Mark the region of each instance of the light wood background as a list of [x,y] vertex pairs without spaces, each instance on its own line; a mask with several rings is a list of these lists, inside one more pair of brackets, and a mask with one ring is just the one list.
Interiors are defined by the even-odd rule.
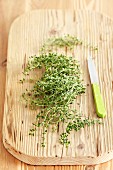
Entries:
[[2,126],[4,101],[5,83],[6,74],[7,54],[7,43],[9,30],[10,26],[14,19],[20,15],[21,14],[32,10],[39,9],[76,9],[74,10],[81,9],[85,9],[98,11],[107,15],[113,19],[113,12],[112,8],[113,4],[113,0],[61,0],[0,0],[0,170],[112,170],[113,168],[113,160],[103,164],[95,166],[43,166],[30,166],[23,163],[19,161],[9,154],[4,148],[2,142],[2,133],[1,135],[2,130]]

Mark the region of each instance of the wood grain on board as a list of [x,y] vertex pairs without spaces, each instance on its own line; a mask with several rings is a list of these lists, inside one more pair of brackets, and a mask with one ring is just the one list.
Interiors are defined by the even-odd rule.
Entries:
[[[12,25],[9,33],[7,61],[7,76],[5,96],[4,116],[3,127],[3,142],[6,149],[18,159],[26,163],[33,165],[83,165],[81,164],[89,165],[93,165],[105,162],[113,158],[113,136],[112,132],[113,126],[113,113],[112,109],[113,105],[111,98],[112,98],[112,85],[113,63],[112,59],[113,51],[112,43],[113,37],[113,21],[104,16],[94,12],[84,11],[78,11],[78,12],[67,10],[40,10],[38,11],[31,12],[16,19]],[[71,143],[67,149],[59,143],[59,136],[65,128],[65,125],[59,124],[59,131],[52,133],[52,127],[49,128],[45,141],[46,145],[43,149],[41,146],[41,137],[42,129],[38,128],[35,137],[29,136],[29,129],[31,128],[37,114],[37,111],[32,111],[25,107],[20,101],[20,95],[27,89],[29,89],[33,86],[26,82],[23,86],[19,82],[22,77],[22,72],[29,57],[38,53],[41,46],[49,36],[54,36],[62,36],[66,34],[70,34],[77,37],[85,43],[94,46],[98,46],[98,52],[93,51],[91,52],[95,62],[98,72],[101,90],[107,111],[107,117],[103,121],[103,125],[95,125],[90,127],[86,127],[78,132],[72,131],[69,138]],[[74,47],[74,50],[65,52],[65,50],[58,50],[58,53],[64,53],[73,57],[79,61],[82,71],[82,75],[84,82],[87,86],[85,94],[77,98],[77,104],[75,103],[70,107],[76,108],[86,116],[95,119],[96,117],[95,109],[87,66],[88,48],[83,46]],[[31,78],[34,73],[32,73]]]
[[[49,2],[46,0],[17,0],[19,1],[11,0],[1,0],[0,3],[0,13],[1,11],[0,20],[0,90],[0,123],[0,155],[1,153],[0,160],[0,169],[6,170],[13,169],[23,170],[28,169],[48,169],[67,169],[71,169],[82,170],[91,169],[91,167],[81,166],[48,166],[35,166],[35,167],[27,165],[23,163],[22,163],[9,154],[4,148],[2,143],[1,132],[2,128],[3,112],[4,101],[5,83],[6,68],[7,60],[7,44],[9,29],[11,24],[16,17],[23,13],[36,9],[76,9],[74,10],[82,9],[86,9],[98,11],[107,15],[112,18],[113,18],[113,9],[112,11],[113,1],[109,0],[109,2],[106,0],[64,0],[66,1],[58,0],[49,0]],[[113,169],[113,160],[109,161],[109,162],[95,166],[94,165],[92,169],[98,170],[109,170]]]

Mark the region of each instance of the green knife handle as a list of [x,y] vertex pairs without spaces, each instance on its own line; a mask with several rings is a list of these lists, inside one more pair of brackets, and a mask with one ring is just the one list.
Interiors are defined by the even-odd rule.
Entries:
[[93,93],[95,102],[97,115],[102,118],[104,118],[106,115],[106,111],[103,100],[102,96],[100,92],[100,89],[98,83],[93,83],[95,84],[92,84]]

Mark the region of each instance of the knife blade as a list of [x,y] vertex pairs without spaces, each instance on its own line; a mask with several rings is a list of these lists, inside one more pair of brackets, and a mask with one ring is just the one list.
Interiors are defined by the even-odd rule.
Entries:
[[106,110],[102,96],[100,90],[98,76],[94,62],[91,56],[89,54],[88,63],[88,68],[90,76],[91,83],[94,99],[96,108],[96,112],[97,114],[100,118],[104,118],[106,115]]

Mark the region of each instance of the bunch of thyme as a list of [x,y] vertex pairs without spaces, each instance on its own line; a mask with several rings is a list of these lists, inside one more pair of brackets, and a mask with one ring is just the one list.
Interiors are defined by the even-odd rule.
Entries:
[[[47,132],[50,125],[53,125],[57,131],[58,125],[61,122],[67,122],[66,132],[62,133],[59,140],[61,144],[68,146],[70,142],[68,139],[68,136],[72,130],[78,131],[86,125],[90,125],[95,123],[97,121],[91,120],[87,118],[82,118],[82,116],[81,115],[77,115],[75,111],[70,110],[70,104],[72,104],[74,100],[79,95],[85,92],[85,88],[82,82],[80,74],[80,67],[77,61],[71,57],[66,56],[61,54],[59,55],[55,53],[50,53],[48,54],[42,54],[38,56],[32,56],[29,61],[23,74],[28,75],[31,70],[38,69],[43,69],[44,71],[42,76],[39,80],[35,81],[35,82],[32,89],[22,94],[22,96],[26,103],[26,105],[32,109],[35,109],[40,108],[40,112],[37,114],[36,118],[36,122],[33,123],[33,127],[30,131],[29,135],[34,135],[35,132],[38,127],[43,127],[44,129],[42,136],[43,140],[42,144],[43,148],[45,145],[44,141],[45,137],[44,137]],[[25,77],[21,82],[25,81]]]

